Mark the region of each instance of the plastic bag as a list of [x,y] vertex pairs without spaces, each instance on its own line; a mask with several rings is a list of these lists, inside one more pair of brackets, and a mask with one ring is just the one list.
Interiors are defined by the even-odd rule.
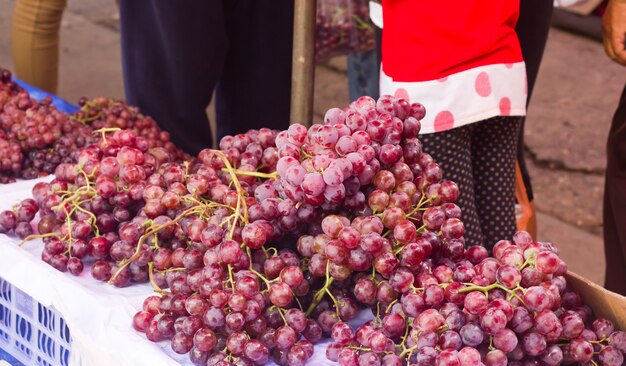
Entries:
[[537,238],[537,228],[535,207],[533,202],[529,200],[527,191],[524,182],[519,162],[516,162],[516,180],[515,184],[516,210],[517,228],[520,230],[526,231],[533,237]]
[[315,48],[315,58],[317,62],[334,56],[345,55],[350,53],[367,51],[373,49],[375,42],[375,29],[369,18],[369,0],[317,0]]

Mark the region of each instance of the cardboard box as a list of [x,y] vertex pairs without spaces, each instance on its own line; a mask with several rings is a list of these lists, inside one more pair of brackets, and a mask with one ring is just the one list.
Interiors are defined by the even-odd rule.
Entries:
[[603,317],[612,321],[616,329],[622,330],[626,330],[626,297],[620,295],[607,290],[600,286],[570,271],[566,275],[568,286],[580,293],[583,298],[584,303],[591,307],[597,317]]

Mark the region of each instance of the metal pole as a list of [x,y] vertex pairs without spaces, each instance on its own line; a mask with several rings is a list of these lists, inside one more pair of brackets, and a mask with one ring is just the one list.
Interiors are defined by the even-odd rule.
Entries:
[[315,42],[316,0],[295,0],[294,13],[293,47],[292,64],[291,104],[290,117],[290,123],[300,123],[310,127],[312,122],[313,110],[314,79],[315,69],[314,54]]

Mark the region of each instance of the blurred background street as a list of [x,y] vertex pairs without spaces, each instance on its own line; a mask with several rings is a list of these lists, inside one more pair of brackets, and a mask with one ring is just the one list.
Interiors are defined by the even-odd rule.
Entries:
[[[602,285],[604,277],[604,258],[602,240],[602,205],[605,163],[605,144],[610,121],[626,79],[626,69],[612,62],[605,56],[601,43],[597,40],[552,27],[526,122],[526,151],[534,188],[538,216],[539,240],[553,242],[560,248],[563,257],[574,271]],[[75,103],[80,96],[92,97],[101,96],[123,98],[117,11],[114,1],[83,0],[69,2],[62,22],[59,96]],[[320,120],[327,108],[349,104],[345,58],[337,58],[316,67],[315,117]],[[13,0],[0,0],[0,65],[11,69],[10,44],[10,24],[13,6]],[[596,19],[591,28],[598,23]]]

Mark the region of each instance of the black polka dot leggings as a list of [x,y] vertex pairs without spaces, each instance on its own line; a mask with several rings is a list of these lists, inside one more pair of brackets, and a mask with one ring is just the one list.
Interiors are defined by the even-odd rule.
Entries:
[[460,196],[457,203],[463,210],[462,219],[465,225],[465,234],[466,246],[483,245],[490,249],[498,240],[511,239],[516,230],[515,203],[515,166],[519,128],[522,117],[496,117],[443,132],[420,135],[424,152],[429,153],[444,171],[444,178],[456,182],[460,189]]

